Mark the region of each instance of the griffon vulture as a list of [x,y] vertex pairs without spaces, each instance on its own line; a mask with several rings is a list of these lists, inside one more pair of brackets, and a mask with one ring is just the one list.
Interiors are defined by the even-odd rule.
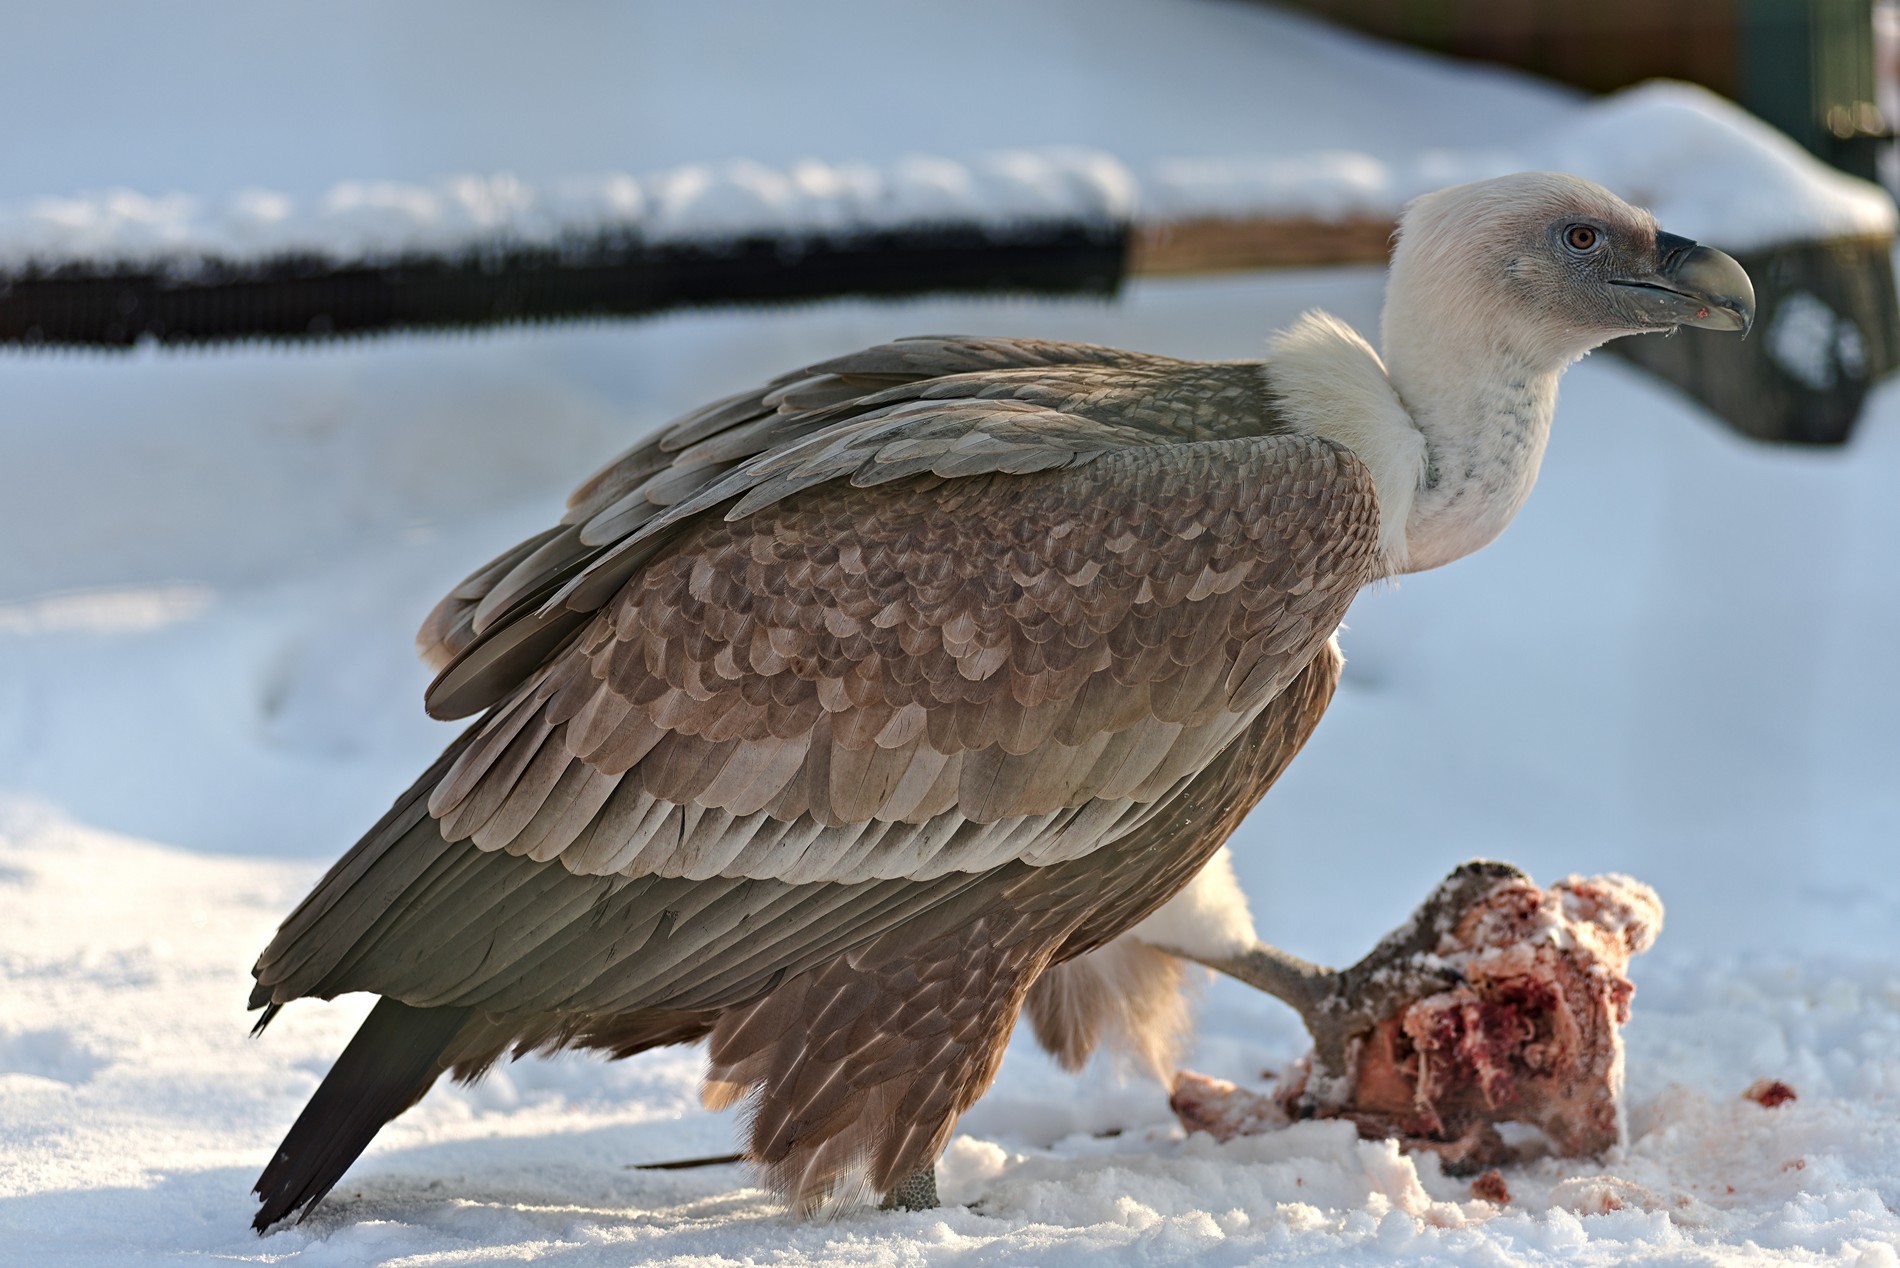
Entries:
[[474,1079],[505,1054],[582,1047],[622,1057],[661,1044],[708,1041],[707,1105],[748,1105],[747,1156],[796,1209],[866,1191],[920,1206],[957,1117],[986,1090],[1024,1004],[1070,1063],[1085,1058],[1106,1004],[1051,971],[1110,943],[1188,884],[1292,759],[1329,703],[1342,663],[1331,637],[1357,591],[1372,581],[1457,560],[1500,534],[1536,478],[1562,370],[1608,338],[1687,325],[1745,331],[1754,310],[1749,280],[1730,257],[1658,230],[1653,218],[1583,179],[1524,173],[1423,196],[1402,219],[1383,317],[1383,357],[1340,321],[1312,312],[1277,337],[1261,361],[1206,363],[1043,339],[904,339],[808,367],[698,410],[636,446],[578,488],[561,523],[478,570],[439,604],[420,633],[433,716],[476,719],[288,917],[253,969],[260,1030],[287,1001],[366,990],[381,996],[258,1180],[260,1230],[321,1200],[381,1127],[447,1073]]

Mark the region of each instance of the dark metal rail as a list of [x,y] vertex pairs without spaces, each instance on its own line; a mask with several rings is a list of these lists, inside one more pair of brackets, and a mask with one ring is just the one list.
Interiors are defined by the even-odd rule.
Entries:
[[307,340],[403,331],[465,329],[517,323],[651,315],[683,308],[806,301],[826,298],[998,293],[1113,296],[1119,288],[1128,258],[1128,226],[1063,220],[1011,224],[940,224],[838,234],[756,235],[718,241],[653,243],[630,233],[611,233],[548,245],[501,242],[459,248],[446,255],[410,254],[375,260],[341,261],[317,254],[282,255],[249,262],[206,258],[38,264],[0,273],[0,345],[129,348],[146,339],[169,345],[244,340]]

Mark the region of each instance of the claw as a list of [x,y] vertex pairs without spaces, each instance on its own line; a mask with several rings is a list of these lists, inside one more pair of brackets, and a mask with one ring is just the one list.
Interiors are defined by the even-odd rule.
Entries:
[[1454,869],[1406,922],[1383,938],[1365,957],[1344,970],[1325,968],[1261,942],[1237,956],[1222,958],[1203,956],[1164,946],[1158,949],[1195,961],[1282,999],[1298,1011],[1315,1043],[1312,1070],[1305,1089],[1294,1108],[1297,1117],[1311,1117],[1343,1103],[1351,1093],[1358,1048],[1373,1030],[1408,1004],[1464,984],[1462,971],[1433,954],[1445,935],[1454,930],[1471,907],[1504,883],[1530,880],[1518,867],[1495,860],[1472,860]]

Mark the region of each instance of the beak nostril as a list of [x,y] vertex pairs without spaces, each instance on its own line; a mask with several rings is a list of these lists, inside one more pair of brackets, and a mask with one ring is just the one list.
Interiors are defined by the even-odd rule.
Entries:
[[1673,272],[1697,245],[1696,241],[1674,234],[1658,231],[1656,242],[1658,258],[1658,271],[1666,274]]

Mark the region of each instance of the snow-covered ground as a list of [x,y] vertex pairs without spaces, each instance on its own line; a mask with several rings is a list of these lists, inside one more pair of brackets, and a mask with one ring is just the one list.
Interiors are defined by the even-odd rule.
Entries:
[[[646,324],[280,351],[0,359],[0,1263],[65,1265],[179,1261],[629,1264],[1823,1262],[1900,1266],[1900,582],[1899,389],[1881,389],[1852,449],[1818,454],[1748,445],[1623,363],[1593,356],[1569,376],[1543,481],[1506,537],[1469,561],[1363,596],[1349,617],[1347,683],[1309,749],[1234,842],[1262,933],[1316,959],[1354,958],[1466,856],[1506,856],[1539,878],[1622,869],[1656,886],[1669,908],[1659,947],[1633,964],[1629,1146],[1602,1163],[1540,1161],[1507,1169],[1508,1205],[1475,1201],[1467,1184],[1328,1123],[1223,1145],[1180,1138],[1159,1088],[1098,1068],[1072,1080],[1020,1043],[944,1160],[945,1210],[795,1224],[735,1168],[655,1174],[625,1164],[726,1151],[736,1123],[696,1108],[697,1052],[517,1062],[473,1089],[442,1087],[388,1129],[309,1224],[255,1239],[247,1188],[367,1004],[298,1004],[260,1041],[246,1039],[248,966],[281,915],[450,734],[422,717],[410,635],[428,605],[472,566],[550,519],[565,488],[634,435],[717,393],[842,349],[921,330],[1044,334],[1209,357],[1252,356],[1267,332],[1317,303],[1368,330],[1377,325],[1375,271],[1136,284],[1117,305],[944,301],[674,317]],[[15,139],[0,184],[6,198],[124,186],[222,196],[253,183],[312,196],[339,181],[514,167],[528,180],[731,156],[891,160],[913,148],[967,156],[1003,143],[1112,145],[1126,159],[1371,145],[1381,155],[1508,145],[1572,117],[1566,93],[1376,50],[1252,6],[1118,3],[1111,23],[1067,34],[1077,6],[976,8],[1004,64],[904,95],[901,111],[864,104],[917,82],[918,69],[872,58],[863,102],[819,85],[786,110],[760,101],[838,69],[821,36],[750,12],[701,28],[674,6],[462,22],[426,6],[286,9],[269,31],[251,11],[48,8],[10,18],[22,58],[0,85],[0,110],[65,99],[72,109]],[[1304,1046],[1288,1010],[1225,981],[1206,990],[1193,1067],[1247,1082]],[[904,19],[913,57],[950,65],[978,38],[950,9]],[[1144,40],[1193,91],[1112,92]],[[1740,1096],[1758,1077],[1785,1079],[1800,1099],[1770,1111]],[[56,88],[113,70],[103,104]],[[301,51],[295,67],[250,55],[264,35]]]

